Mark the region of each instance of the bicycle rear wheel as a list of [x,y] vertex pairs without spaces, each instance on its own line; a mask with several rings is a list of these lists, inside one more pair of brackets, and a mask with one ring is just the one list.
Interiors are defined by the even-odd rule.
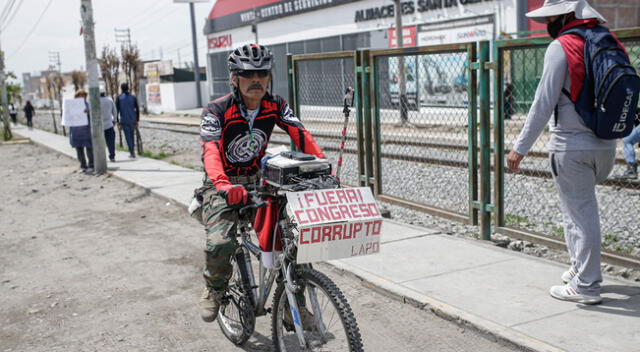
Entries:
[[[363,351],[360,333],[356,320],[346,299],[338,287],[325,275],[315,270],[306,268],[298,271],[298,276],[305,287],[304,292],[305,308],[299,307],[300,312],[307,309],[308,313],[299,314],[305,326],[304,336],[310,351],[329,351],[333,352],[344,351],[356,352]],[[275,351],[282,352],[299,351],[303,350],[299,344],[295,329],[291,322],[289,306],[284,282],[280,282],[275,292],[274,297],[272,319],[272,337],[275,347]],[[306,320],[303,315],[308,315]]]
[[229,282],[228,288],[223,299],[218,315],[217,320],[223,334],[232,342],[237,345],[242,345],[250,338],[254,331],[255,327],[255,316],[253,304],[249,298],[250,286],[247,279],[246,263],[244,259],[244,255],[242,250],[238,250],[231,260],[233,267],[233,274]]

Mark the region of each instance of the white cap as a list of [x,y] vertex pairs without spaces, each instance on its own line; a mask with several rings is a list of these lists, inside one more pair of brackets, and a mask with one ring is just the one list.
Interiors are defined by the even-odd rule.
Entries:
[[601,23],[605,23],[607,22],[604,17],[600,14],[584,0],[545,0],[543,6],[526,14],[526,16],[539,23],[544,23],[546,17],[556,16],[566,14],[573,12],[575,13],[575,17],[579,19],[586,19],[595,18]]

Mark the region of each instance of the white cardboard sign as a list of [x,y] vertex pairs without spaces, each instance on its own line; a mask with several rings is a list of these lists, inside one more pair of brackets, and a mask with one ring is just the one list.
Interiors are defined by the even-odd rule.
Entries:
[[87,106],[83,98],[77,98],[73,99],[68,99],[64,100],[63,107],[62,125],[69,127],[75,127],[88,125],[89,121],[86,112]]
[[322,261],[378,253],[380,249],[380,243],[382,220],[379,209],[371,190],[367,186],[357,188],[332,189],[287,193],[289,210],[297,224],[299,232],[297,262],[304,263]]

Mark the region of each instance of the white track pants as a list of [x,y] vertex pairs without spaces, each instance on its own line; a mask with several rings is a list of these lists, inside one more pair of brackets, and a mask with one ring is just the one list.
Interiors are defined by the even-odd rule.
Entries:
[[615,149],[605,150],[553,152],[549,155],[553,176],[559,195],[564,221],[564,235],[572,265],[577,273],[570,285],[581,294],[590,295],[599,295],[602,278],[600,265],[601,261],[600,247],[601,241],[600,222],[595,187],[599,183],[606,180],[613,167],[615,159]]

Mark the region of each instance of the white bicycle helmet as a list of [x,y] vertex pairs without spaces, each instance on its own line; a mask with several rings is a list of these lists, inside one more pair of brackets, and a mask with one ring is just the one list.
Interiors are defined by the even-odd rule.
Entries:
[[228,56],[228,67],[231,72],[241,70],[271,70],[273,60],[273,56],[270,49],[262,45],[254,44],[247,44],[237,48]]

